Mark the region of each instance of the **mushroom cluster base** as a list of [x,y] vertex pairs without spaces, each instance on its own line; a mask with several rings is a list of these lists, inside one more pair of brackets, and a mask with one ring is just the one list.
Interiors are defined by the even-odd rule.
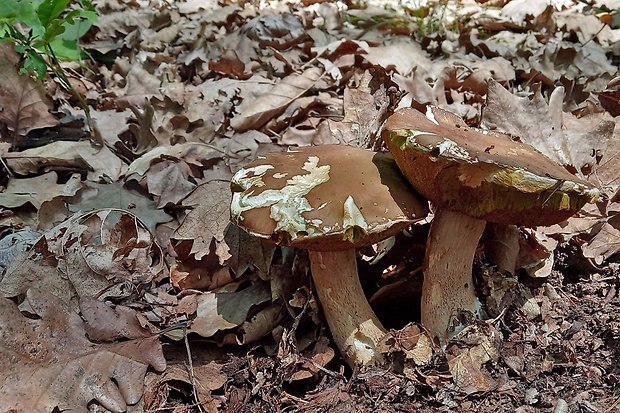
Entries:
[[421,306],[421,313],[422,323],[427,329],[433,338],[438,340],[442,346],[479,313],[480,305],[474,293],[472,274],[472,265],[476,249],[485,227],[486,221],[470,217],[463,214],[442,208],[438,208],[432,223],[427,243]]
[[374,349],[386,332],[371,308],[365,296],[358,278],[356,256],[354,248],[345,251],[331,252],[322,252],[310,251],[311,270],[317,293],[335,342],[349,364],[378,365],[383,364],[383,356]]

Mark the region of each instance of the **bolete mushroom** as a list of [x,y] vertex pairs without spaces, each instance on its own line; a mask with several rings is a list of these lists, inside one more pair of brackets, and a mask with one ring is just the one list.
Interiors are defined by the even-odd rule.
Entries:
[[277,245],[303,248],[309,251],[311,270],[318,297],[336,344],[349,364],[378,365],[383,362],[381,354],[374,349],[386,332],[372,310],[363,292],[357,273],[356,248],[378,242],[397,233],[428,214],[428,202],[419,196],[402,175],[389,152],[375,153],[360,148],[338,145],[324,145],[268,154],[251,163],[236,173],[231,180],[233,195],[231,210],[232,221],[251,235]]
[[587,202],[596,202],[600,192],[587,182],[576,177],[532,147],[512,139],[506,134],[469,127],[459,116],[435,107],[428,107],[426,116],[413,108],[399,110],[387,120],[381,135],[404,174],[416,189],[437,207],[427,242],[421,309],[422,323],[442,345],[463,327],[463,318],[479,312],[480,306],[474,293],[472,275],[472,264],[476,248],[487,221],[528,226],[550,225],[566,219],[577,212]]

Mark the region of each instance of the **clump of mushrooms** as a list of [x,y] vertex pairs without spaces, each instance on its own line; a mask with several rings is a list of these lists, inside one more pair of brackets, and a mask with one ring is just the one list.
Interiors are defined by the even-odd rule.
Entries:
[[375,348],[386,332],[369,305],[358,278],[355,248],[375,243],[394,235],[428,214],[428,202],[419,196],[402,175],[389,152],[375,153],[360,148],[338,145],[324,145],[269,154],[251,163],[236,173],[230,182],[233,195],[231,207],[232,221],[251,235],[277,245],[297,247],[308,250],[312,275],[320,303],[337,346],[349,364],[380,365],[384,362],[382,355]]
[[528,226],[551,225],[567,219],[589,202],[596,202],[600,192],[589,183],[576,177],[532,147],[512,139],[506,134],[469,127],[459,116],[435,107],[428,107],[426,115],[414,109],[399,110],[387,120],[381,135],[400,168],[416,190],[437,206],[427,242],[421,309],[422,324],[428,329],[432,337],[443,345],[464,327],[463,323],[479,314],[480,305],[475,295],[472,277],[472,263],[478,243],[487,221]]

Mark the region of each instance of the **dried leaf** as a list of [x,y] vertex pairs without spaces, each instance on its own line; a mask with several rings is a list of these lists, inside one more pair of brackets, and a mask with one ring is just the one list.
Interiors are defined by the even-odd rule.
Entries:
[[9,182],[5,192],[0,193],[0,205],[6,208],[17,208],[29,203],[38,210],[44,202],[50,201],[57,197],[70,197],[76,194],[82,186],[81,178],[79,174],[73,174],[69,180],[63,184],[58,184],[58,176],[56,172],[48,172],[48,173],[30,178],[18,179],[11,179]]
[[179,228],[173,234],[172,238],[178,240],[193,240],[191,252],[199,260],[210,252],[211,243],[215,241],[215,243],[222,246],[217,254],[221,264],[230,257],[224,241],[224,231],[229,222],[230,214],[230,204],[232,197],[228,182],[218,181],[211,181],[197,187],[182,203],[183,206],[193,208],[186,216]]
[[482,121],[486,127],[495,128],[520,138],[522,142],[529,144],[560,164],[569,167],[583,175],[587,175],[597,163],[596,155],[605,153],[612,139],[615,124],[610,121],[599,121],[595,119],[583,118],[577,119],[571,114],[562,112],[562,104],[565,90],[560,86],[553,91],[547,104],[539,89],[531,98],[514,96],[498,83],[492,80],[489,83],[487,99]]
[[608,219],[603,225],[600,231],[587,244],[582,246],[582,250],[584,257],[593,259],[599,265],[614,255],[620,253],[620,214],[615,214]]
[[87,185],[90,189],[81,193],[79,197],[71,201],[70,210],[74,212],[81,211],[86,212],[96,210],[111,208],[122,210],[129,210],[143,222],[150,231],[154,233],[158,224],[171,221],[172,217],[162,210],[156,209],[156,203],[151,200],[126,189],[125,188],[123,182],[117,182],[110,184],[100,184],[89,182]]
[[0,347],[0,402],[3,410],[12,411],[49,412],[55,409],[85,411],[93,399],[112,412],[125,412],[128,405],[136,404],[142,396],[142,383],[149,364],[161,372],[165,367],[165,361],[157,337],[118,343],[93,343],[86,338],[85,324],[77,313],[71,311],[65,303],[49,293],[38,290],[29,290],[25,298],[38,318],[25,318],[12,301],[0,297],[0,328],[2,340]]
[[214,293],[210,292],[187,297],[182,300],[188,299],[195,300],[197,305],[196,316],[187,332],[194,332],[206,337],[210,337],[220,330],[226,330],[240,325],[246,321],[250,309],[255,306],[271,300],[271,293],[267,284],[263,282],[256,282],[248,287],[239,291]]
[[[120,213],[104,210],[97,213],[73,217],[44,234],[29,252],[21,255],[12,262],[0,284],[0,292],[7,297],[13,297],[23,293],[30,288],[40,288],[50,292],[76,307],[75,300],[83,296],[96,296],[105,290],[107,295],[127,296],[134,293],[129,289],[123,288],[124,283],[137,284],[150,281],[166,272],[161,249],[155,242],[151,233],[137,223],[135,217],[127,213]],[[116,284],[119,290],[109,289]]]
[[489,324],[481,321],[468,326],[455,337],[456,342],[446,349],[446,356],[448,360],[448,365],[456,386],[467,394],[489,391],[497,384],[485,366],[488,361],[495,362],[499,359],[498,345],[501,341],[501,334]]
[[276,247],[273,245],[251,236],[237,226],[231,224],[226,230],[225,241],[229,248],[230,257],[227,261],[228,266],[238,277],[242,276],[247,269],[253,267],[258,271],[259,275],[264,275],[268,273],[270,269],[272,260],[275,253]]
[[188,165],[182,161],[165,161],[157,164],[152,167],[153,171],[149,171],[147,175],[147,181],[149,193],[159,198],[156,207],[158,209],[176,205],[190,193],[197,186],[187,179],[190,173]]
[[12,43],[5,42],[0,44],[0,100],[1,104],[0,117],[0,123],[4,123],[7,127],[17,135],[26,135],[30,130],[57,126],[60,121],[48,111],[54,106],[47,96],[42,81],[36,81],[26,74],[19,74],[18,68],[14,62],[17,60]]
[[285,110],[291,102],[300,97],[316,84],[322,73],[320,69],[313,67],[308,69],[301,74],[292,74],[284,78],[274,86],[272,90],[254,100],[249,104],[237,115],[232,118],[230,123],[233,128],[238,131],[242,131],[250,129],[258,129],[269,120]]
[[127,167],[119,158],[106,147],[96,147],[87,141],[58,141],[41,147],[29,149],[19,152],[12,152],[5,155],[6,162],[15,173],[23,175],[40,172],[45,166],[76,168],[88,172],[88,179],[96,182],[103,178],[107,178],[116,181],[125,171]]
[[28,250],[41,236],[40,232],[33,231],[28,228],[24,228],[24,229],[14,232],[0,239],[0,275],[2,275],[15,257],[21,253]]

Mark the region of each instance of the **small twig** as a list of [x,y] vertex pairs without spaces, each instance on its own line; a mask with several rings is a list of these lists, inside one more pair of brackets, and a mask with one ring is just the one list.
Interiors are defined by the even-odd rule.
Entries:
[[604,411],[604,413],[608,413],[614,410],[620,403],[620,396],[618,397],[617,397],[613,404],[608,408]]
[[14,176],[12,172],[8,166],[5,162],[3,158],[0,157],[0,162],[4,168],[5,168],[7,172],[9,177],[13,177]]
[[301,357],[301,361],[309,363],[311,364],[319,370],[335,378],[340,380],[344,380],[346,378],[341,374],[337,372],[333,371],[332,371],[322,366],[311,359],[306,357]]
[[192,386],[193,394],[194,399],[200,411],[204,411],[204,409],[198,398],[196,386],[196,382],[193,367],[192,357],[189,342],[187,336],[187,324],[184,323],[183,330],[183,335],[187,354],[188,358],[188,371],[190,378]]
[[357,377],[359,373],[360,369],[359,365],[355,363],[352,374],[349,380],[345,386],[343,390],[344,392],[349,393],[353,384],[354,381]]
[[278,390],[280,394],[283,398],[287,398],[292,400],[296,402],[304,404],[309,403],[309,401],[302,399],[296,396],[292,395],[281,389],[278,389]]

